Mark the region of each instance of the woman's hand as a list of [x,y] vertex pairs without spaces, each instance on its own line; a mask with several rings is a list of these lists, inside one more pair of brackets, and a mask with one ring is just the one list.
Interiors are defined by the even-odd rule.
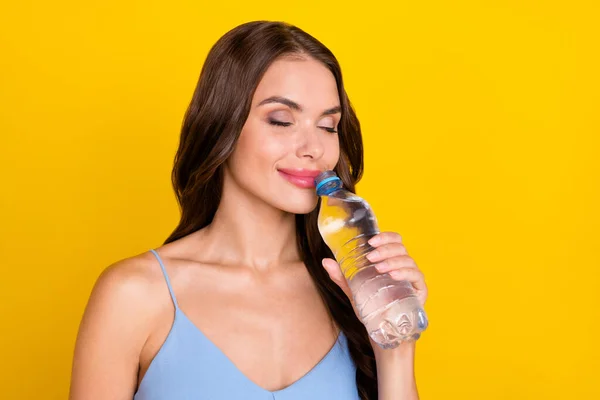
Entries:
[[[371,238],[368,243],[375,248],[366,257],[375,264],[376,269],[381,273],[387,273],[395,280],[406,280],[411,283],[420,302],[424,306],[428,293],[423,273],[419,269],[413,259],[409,256],[405,247],[402,243],[402,238],[398,233],[392,232],[382,232]],[[322,261],[323,266],[326,270],[333,281],[338,284],[351,301],[355,311],[359,317],[351,291],[338,263],[333,259],[327,258]]]
[[[378,396],[379,400],[398,399],[405,399],[418,400],[419,398],[414,372],[415,342],[410,340],[391,350],[383,350],[369,337],[374,352],[377,369]],[[423,274],[419,269],[414,261],[408,254],[399,234],[392,232],[383,232],[369,239],[369,243],[374,249],[367,256],[379,272],[388,274],[395,280],[405,280],[411,283],[420,302],[424,305],[428,293]],[[338,284],[351,301],[355,312],[360,319],[352,294],[338,263],[332,259],[326,258],[321,262],[333,281]]]

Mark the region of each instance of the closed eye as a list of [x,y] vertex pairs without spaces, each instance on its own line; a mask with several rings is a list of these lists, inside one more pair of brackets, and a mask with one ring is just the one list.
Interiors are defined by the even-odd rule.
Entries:
[[[280,121],[273,119],[269,119],[268,121],[270,125],[285,127],[291,126],[293,124],[290,122],[286,122]],[[322,126],[318,127],[330,133],[335,133],[339,132],[334,128]]]
[[292,123],[288,122],[284,122],[272,119],[270,119],[268,120],[269,124],[276,126],[280,126],[285,127],[292,125]]
[[326,127],[318,127],[322,129],[323,129],[328,132],[331,133],[337,133],[338,131],[334,129],[336,128]]

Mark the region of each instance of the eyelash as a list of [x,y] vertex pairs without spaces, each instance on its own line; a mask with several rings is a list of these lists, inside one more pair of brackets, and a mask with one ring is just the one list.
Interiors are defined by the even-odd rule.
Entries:
[[278,121],[277,120],[269,119],[269,123],[272,125],[286,127],[291,125],[291,123]]
[[[293,124],[290,124],[292,123],[277,121],[278,120],[269,119],[269,122],[271,125],[283,127],[287,127]],[[337,133],[338,131],[333,128],[323,127],[319,127],[330,133]]]

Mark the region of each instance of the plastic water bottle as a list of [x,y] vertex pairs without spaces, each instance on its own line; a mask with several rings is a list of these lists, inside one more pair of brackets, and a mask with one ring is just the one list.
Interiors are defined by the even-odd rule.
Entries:
[[350,287],[361,320],[373,340],[384,349],[397,347],[402,341],[416,340],[427,327],[429,321],[409,281],[396,281],[386,273],[379,273],[371,262],[365,256],[374,249],[366,242],[380,232],[375,216],[367,202],[358,196],[344,189],[341,180],[334,171],[325,171],[315,178],[316,192],[322,198],[318,218],[318,228],[325,242],[333,253]]

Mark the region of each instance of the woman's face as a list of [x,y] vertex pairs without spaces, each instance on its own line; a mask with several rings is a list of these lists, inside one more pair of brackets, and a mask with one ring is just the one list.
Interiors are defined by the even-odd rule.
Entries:
[[340,149],[337,130],[341,115],[339,96],[334,75],[321,63],[313,59],[282,58],[277,60],[267,69],[254,94],[250,111],[235,149],[225,166],[226,184],[234,184],[244,191],[273,206],[290,213],[304,214],[313,210],[317,203],[313,180],[316,175],[325,170],[334,168],[338,161]]

